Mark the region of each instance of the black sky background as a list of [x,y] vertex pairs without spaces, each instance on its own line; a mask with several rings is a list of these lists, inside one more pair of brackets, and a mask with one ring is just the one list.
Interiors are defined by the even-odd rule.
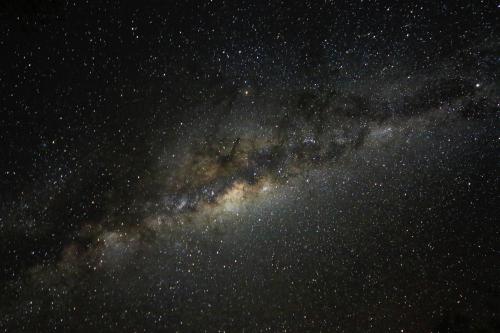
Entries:
[[[190,116],[203,122],[192,110],[201,105],[231,104],[245,88],[256,94],[289,89],[291,97],[301,89],[319,91],[358,84],[361,88],[396,77],[433,76],[428,71],[448,64],[456,71],[488,73],[487,81],[498,89],[499,47],[498,3],[491,1],[419,1],[415,2],[349,1],[188,1],[114,1],[82,2],[60,1],[28,1],[6,2],[0,8],[0,57],[2,61],[0,109],[0,256],[2,261],[0,282],[22,279],[27,270],[37,264],[48,265],[61,258],[61,251],[73,241],[85,243],[78,234],[85,223],[102,223],[110,207],[130,225],[140,224],[145,213],[134,209],[149,193],[142,179],[148,177],[164,147],[179,138],[180,129]],[[498,175],[492,167],[499,164],[491,154],[496,148],[485,142],[484,169],[479,173],[495,183],[484,183],[475,195],[453,193],[455,209],[474,196],[478,213],[473,219],[489,221],[485,233],[498,232],[493,204],[498,187]],[[476,82],[465,80],[457,83],[452,77],[453,89],[443,88],[442,95],[434,95],[434,86],[408,102],[412,111],[433,106],[449,94],[470,95]],[[466,160],[457,166],[457,173],[469,171]]]

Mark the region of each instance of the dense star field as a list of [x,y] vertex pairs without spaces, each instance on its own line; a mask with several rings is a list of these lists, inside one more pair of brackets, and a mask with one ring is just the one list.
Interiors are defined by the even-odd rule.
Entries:
[[95,1],[48,1],[19,1],[0,6],[1,111],[0,124],[0,331],[13,332],[500,332],[500,127],[500,5],[492,1],[276,1]]

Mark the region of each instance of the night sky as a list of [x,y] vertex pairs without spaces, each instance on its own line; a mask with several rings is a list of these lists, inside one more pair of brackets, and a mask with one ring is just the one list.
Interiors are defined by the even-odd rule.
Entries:
[[329,1],[325,0],[275,1],[206,0],[202,1],[17,1],[2,2],[0,11],[0,331],[13,332],[500,332],[500,3],[496,1]]

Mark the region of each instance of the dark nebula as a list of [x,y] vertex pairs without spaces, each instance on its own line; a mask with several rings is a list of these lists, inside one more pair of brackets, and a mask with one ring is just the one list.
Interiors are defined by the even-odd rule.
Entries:
[[145,1],[133,4],[125,1],[20,1],[0,7],[1,90],[0,229],[0,330],[4,332],[500,332],[500,173],[500,46],[499,3],[484,1],[419,1],[415,2],[347,1]]

